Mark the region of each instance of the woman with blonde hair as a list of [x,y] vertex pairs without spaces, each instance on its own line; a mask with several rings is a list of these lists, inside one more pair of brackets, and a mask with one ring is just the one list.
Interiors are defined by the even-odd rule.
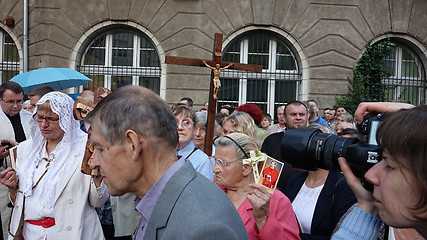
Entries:
[[261,144],[261,140],[259,136],[258,128],[255,124],[254,120],[253,119],[249,114],[245,112],[235,111],[234,113],[224,119],[223,124],[223,132],[222,136],[225,136],[231,133],[237,132],[239,133],[243,133],[247,135],[254,140],[258,147],[260,148]]

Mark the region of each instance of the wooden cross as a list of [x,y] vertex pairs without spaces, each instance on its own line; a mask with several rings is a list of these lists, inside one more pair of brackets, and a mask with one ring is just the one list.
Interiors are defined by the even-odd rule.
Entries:
[[211,69],[211,79],[214,81],[210,81],[209,103],[207,127],[207,132],[205,140],[205,153],[209,156],[211,156],[212,152],[213,139],[214,135],[214,131],[216,108],[217,101],[216,94],[219,86],[215,84],[215,80],[219,80],[219,76],[220,70],[227,68],[235,70],[239,70],[255,72],[262,72],[262,65],[255,65],[236,63],[225,62],[221,62],[221,56],[223,35],[217,32],[215,35],[214,45],[213,60],[206,60],[190,58],[171,56],[166,56],[165,63],[169,64],[173,64],[190,66],[207,67]]

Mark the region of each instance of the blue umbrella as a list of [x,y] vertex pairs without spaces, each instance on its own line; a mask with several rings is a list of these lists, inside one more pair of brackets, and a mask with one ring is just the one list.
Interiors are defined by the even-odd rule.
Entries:
[[86,85],[91,79],[80,73],[74,70],[66,68],[42,68],[34,70],[28,72],[22,73],[12,78],[11,80],[21,85],[24,90],[24,93],[27,93],[33,89],[44,85],[52,87],[55,90],[61,90],[82,85]]

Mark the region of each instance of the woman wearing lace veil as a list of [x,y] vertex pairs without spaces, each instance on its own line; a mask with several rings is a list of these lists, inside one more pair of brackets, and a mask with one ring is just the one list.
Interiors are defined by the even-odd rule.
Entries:
[[9,168],[0,173],[0,182],[9,187],[10,198],[14,205],[9,230],[9,239],[60,239],[104,239],[100,223],[94,207],[100,207],[109,196],[101,179],[93,178],[80,172],[80,167],[84,153],[87,137],[85,133],[79,129],[79,122],[72,117],[73,100],[67,95],[59,92],[52,92],[43,96],[38,102],[35,108],[33,118],[30,122],[31,132],[31,138],[18,146],[16,170]]

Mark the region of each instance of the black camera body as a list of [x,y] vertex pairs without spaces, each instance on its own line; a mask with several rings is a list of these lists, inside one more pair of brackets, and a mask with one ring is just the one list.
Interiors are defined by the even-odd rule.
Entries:
[[307,170],[315,170],[319,169],[334,170],[340,171],[340,167],[337,160],[340,157],[345,157],[356,176],[361,177],[375,164],[381,159],[381,151],[376,142],[376,131],[382,115],[367,117],[359,127],[360,132],[367,135],[368,142],[360,142],[355,138],[345,138],[331,134],[323,133],[318,129],[303,127],[296,129],[286,130],[281,141],[281,155],[284,160],[292,164],[292,167]]

